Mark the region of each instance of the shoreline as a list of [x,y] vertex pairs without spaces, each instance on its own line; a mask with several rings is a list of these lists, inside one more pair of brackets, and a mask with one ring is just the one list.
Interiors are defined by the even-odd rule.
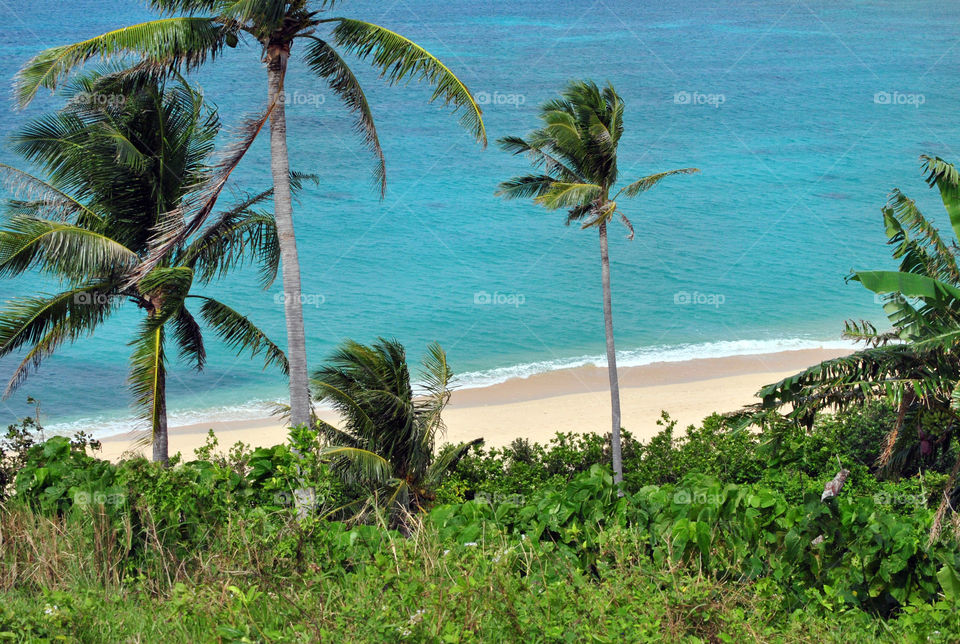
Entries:
[[[820,348],[653,363],[619,369],[623,427],[638,439],[646,441],[659,431],[660,410],[667,411],[680,429],[699,422],[712,413],[733,411],[755,401],[754,395],[761,387],[819,362],[851,353],[851,349],[826,349]],[[559,431],[580,433],[609,432],[609,388],[607,368],[590,365],[539,373],[487,386],[456,390],[443,416],[448,430],[438,444],[485,438],[487,447],[503,447],[519,437],[545,444]],[[192,460],[193,450],[205,443],[209,429],[213,429],[224,452],[240,440],[255,448],[275,445],[286,440],[286,432],[278,418],[262,418],[233,421],[212,421],[169,428],[170,454],[181,452],[185,460]],[[148,448],[133,448],[144,432],[133,431],[102,438],[101,457],[116,461],[132,450],[147,453]],[[318,409],[318,417],[335,425],[339,419],[332,410]]]

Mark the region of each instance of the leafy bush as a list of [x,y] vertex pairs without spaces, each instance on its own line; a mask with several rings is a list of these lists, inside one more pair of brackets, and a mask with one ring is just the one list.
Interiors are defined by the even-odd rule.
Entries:
[[[623,436],[625,488],[633,493],[645,486],[675,483],[691,473],[708,474],[726,483],[760,483],[783,492],[791,502],[800,503],[805,494],[822,491],[823,483],[842,467],[851,471],[848,485],[859,493],[878,494],[887,489],[882,481],[886,474],[875,465],[884,447],[884,437],[895,422],[895,415],[888,405],[874,403],[863,408],[818,417],[811,431],[780,418],[772,419],[758,432],[732,428],[723,416],[715,415],[679,434],[675,422],[665,413],[659,422],[662,430],[643,445],[626,431]],[[441,504],[478,498],[503,499],[517,494],[526,495],[543,488],[561,486],[597,463],[609,462],[608,440],[597,434],[558,434],[545,445],[518,439],[506,448],[475,448],[461,461],[438,495]],[[931,463],[906,481],[908,489],[920,484],[929,499],[941,493],[950,463],[949,459]],[[920,493],[894,489],[889,491],[895,497]]]
[[800,505],[790,504],[781,492],[758,485],[723,484],[704,474],[689,474],[675,485],[647,486],[632,495],[618,497],[611,475],[597,465],[560,490],[541,490],[531,498],[489,503],[485,499],[435,508],[429,515],[442,538],[468,544],[498,533],[530,543],[548,552],[558,550],[572,561],[579,561],[585,572],[598,569],[610,540],[625,529],[641,544],[642,553],[660,568],[683,564],[691,572],[707,573],[719,580],[754,580],[766,577],[775,579],[786,598],[786,608],[793,610],[828,594],[847,604],[886,614],[913,603],[934,601],[942,594],[960,599],[960,548],[954,539],[939,541],[929,550],[925,545],[934,510],[927,509],[903,516],[878,504],[873,497],[844,495],[821,502],[819,494],[808,495]]
[[26,461],[28,452],[35,442],[34,434],[39,431],[39,427],[33,419],[28,417],[23,419],[19,423],[9,425],[6,434],[0,442],[0,501],[7,497],[15,477]]

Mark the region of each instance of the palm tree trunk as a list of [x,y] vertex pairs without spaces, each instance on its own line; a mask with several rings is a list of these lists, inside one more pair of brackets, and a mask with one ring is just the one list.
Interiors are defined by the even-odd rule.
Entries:
[[287,357],[289,365],[290,405],[290,421],[293,426],[311,424],[309,389],[301,291],[301,279],[292,214],[288,151],[286,137],[285,107],[283,97],[285,75],[289,54],[288,50],[275,47],[268,52],[268,91],[269,103],[274,106],[270,118],[271,168],[273,178],[275,217],[281,255],[284,302],[287,337]]
[[168,442],[168,430],[165,382],[165,370],[162,364],[157,365],[156,383],[154,394],[156,398],[155,405],[155,424],[153,430],[153,461],[162,463],[166,465],[169,461]]
[[605,221],[599,228],[603,292],[603,306],[605,327],[606,349],[611,399],[612,423],[611,443],[612,451],[612,461],[615,483],[620,483],[623,479],[621,444],[621,417],[619,387],[613,327],[611,285],[607,232]]

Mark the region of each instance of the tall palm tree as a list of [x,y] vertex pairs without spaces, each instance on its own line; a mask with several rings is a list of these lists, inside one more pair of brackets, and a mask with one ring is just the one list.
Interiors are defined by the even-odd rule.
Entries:
[[162,217],[184,204],[212,170],[208,164],[219,127],[218,117],[184,81],[166,83],[144,74],[95,74],[79,78],[69,92],[73,97],[63,109],[33,121],[14,137],[14,150],[46,172],[45,180],[3,164],[0,172],[13,182],[18,195],[8,203],[7,218],[0,232],[0,277],[37,270],[57,280],[64,287],[59,293],[12,299],[0,314],[0,357],[23,349],[27,351],[10,379],[5,394],[9,396],[40,363],[63,344],[92,333],[126,302],[143,310],[143,320],[134,334],[129,381],[140,414],[150,426],[154,461],[168,460],[166,384],[170,339],[182,357],[201,371],[207,358],[201,328],[186,304],[198,302],[200,317],[232,348],[265,355],[265,361],[286,370],[285,354],[245,317],[217,299],[191,292],[195,286],[210,283],[244,260],[260,259],[262,280],[268,285],[276,274],[279,257],[277,235],[272,215],[257,208],[272,197],[270,191],[246,197],[220,214],[195,236],[168,252],[159,264],[140,279],[131,280],[152,250],[151,231]]
[[612,462],[616,483],[622,481],[620,400],[614,337],[607,230],[608,224],[615,216],[628,228],[630,240],[634,235],[632,224],[618,206],[618,199],[631,198],[648,190],[668,176],[698,172],[694,167],[663,172],[640,178],[614,192],[618,179],[618,146],[623,130],[624,102],[611,85],[601,89],[591,81],[576,81],[568,84],[558,99],[551,100],[541,105],[539,117],[544,125],[523,137],[503,137],[498,142],[501,148],[516,155],[526,155],[541,173],[516,177],[501,183],[497,194],[508,199],[534,197],[534,202],[550,210],[567,209],[566,223],[578,222],[583,229],[596,228],[599,232],[606,345],[612,412]]
[[[255,134],[269,117],[275,216],[280,242],[290,375],[290,417],[292,425],[309,424],[311,417],[299,264],[292,216],[284,98],[287,68],[295,42],[303,44],[303,61],[356,115],[357,128],[376,157],[375,174],[383,194],[386,179],[384,160],[372,114],[363,90],[339,50],[372,64],[391,85],[406,79],[424,80],[435,88],[431,100],[440,99],[462,111],[461,122],[484,145],[486,138],[481,112],[466,86],[440,61],[416,43],[376,24],[324,14],[338,3],[333,0],[148,0],[149,5],[164,14],[164,18],[120,29],[77,43],[48,49],[29,61],[18,75],[16,92],[21,105],[27,104],[41,87],[55,88],[71,70],[92,58],[131,54],[142,59],[142,65],[151,68],[193,68],[220,54],[224,46],[235,47],[247,36],[258,42],[267,73],[268,107],[263,119],[252,125]],[[190,232],[185,230],[164,238],[164,251]],[[200,217],[210,210],[200,208]]]
[[436,344],[430,345],[423,361],[420,396],[415,394],[403,346],[396,341],[381,338],[370,347],[348,340],[341,345],[324,366],[314,372],[312,384],[316,401],[330,403],[345,419],[341,430],[321,421],[320,430],[328,445],[321,453],[333,460],[348,479],[371,485],[375,490],[384,492],[388,507],[419,510],[434,497],[432,490],[446,473],[481,439],[444,451],[437,457],[434,453],[437,438],[446,430],[440,415],[451,397],[450,382],[453,376],[442,348]]

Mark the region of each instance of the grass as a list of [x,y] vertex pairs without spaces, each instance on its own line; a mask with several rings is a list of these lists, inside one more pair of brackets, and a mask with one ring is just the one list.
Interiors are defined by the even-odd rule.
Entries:
[[[599,565],[589,572],[558,554],[497,537],[482,538],[474,545],[445,544],[429,526],[420,526],[409,539],[390,532],[387,548],[345,565],[326,565],[309,546],[296,553],[296,538],[267,549],[253,524],[241,520],[224,527],[211,546],[184,559],[151,559],[154,568],[120,578],[127,545],[107,536],[115,532],[94,515],[88,520],[42,518],[20,509],[1,512],[3,566],[0,575],[0,638],[18,642],[62,638],[68,641],[148,642],[291,642],[340,641],[495,642],[749,641],[768,642],[881,641],[909,636],[912,622],[877,620],[858,610],[812,608],[785,615],[773,584],[712,579],[676,568],[655,566],[644,553],[639,536],[629,529],[614,529],[607,536]],[[310,542],[310,531],[323,527],[306,525],[299,527],[301,544]],[[284,564],[274,558],[285,551]]]

